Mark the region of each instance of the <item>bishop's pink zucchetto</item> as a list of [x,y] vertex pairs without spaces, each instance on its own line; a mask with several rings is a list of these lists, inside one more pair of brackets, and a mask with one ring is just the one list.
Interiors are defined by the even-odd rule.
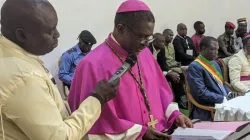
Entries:
[[143,1],[139,0],[127,0],[121,4],[118,9],[116,13],[130,12],[141,11],[151,11],[150,9]]

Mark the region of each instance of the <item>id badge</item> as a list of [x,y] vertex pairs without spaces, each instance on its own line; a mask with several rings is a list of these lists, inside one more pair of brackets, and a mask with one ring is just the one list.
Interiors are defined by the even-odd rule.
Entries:
[[188,49],[187,51],[186,49],[186,54],[189,55],[193,56],[193,50],[192,49]]

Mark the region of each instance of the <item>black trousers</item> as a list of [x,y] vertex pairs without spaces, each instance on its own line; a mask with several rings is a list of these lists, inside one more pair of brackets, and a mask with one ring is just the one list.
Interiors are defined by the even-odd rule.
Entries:
[[169,82],[171,83],[174,97],[174,101],[177,102],[181,101],[181,97],[184,95],[186,95],[184,88],[184,75],[182,74],[180,74],[180,79],[179,83],[174,83],[172,79],[166,76],[166,77],[168,81]]

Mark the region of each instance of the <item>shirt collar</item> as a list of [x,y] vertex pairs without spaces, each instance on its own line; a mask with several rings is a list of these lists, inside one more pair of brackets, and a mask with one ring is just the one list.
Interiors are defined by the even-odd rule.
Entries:
[[233,35],[228,35],[225,31],[224,36],[233,38]]
[[157,52],[157,51],[152,43],[153,51],[156,52]]
[[79,45],[78,43],[75,47],[76,51],[78,55],[83,54],[84,54],[81,50],[79,46]]
[[112,33],[111,32],[111,37],[113,40],[113,42],[114,40],[116,44],[117,43],[120,47],[120,45],[114,37]]
[[172,43],[167,43],[169,44],[164,44],[166,48],[167,47],[171,46]]
[[205,35],[196,34],[194,35],[200,38],[203,38],[204,36]]
[[39,61],[41,61],[39,58],[39,56],[34,55],[28,52],[22,48],[18,45],[6,38],[2,35],[0,35],[0,45],[1,43],[4,47],[16,50],[17,51],[20,53],[21,53],[33,59],[35,59]]
[[182,37],[181,35],[177,34],[177,36],[179,36],[181,38],[186,40],[186,36]]
[[112,33],[111,33],[107,39],[106,41],[111,45],[111,48],[112,46],[114,50],[118,52],[116,53],[118,53],[122,56],[126,58],[128,56],[128,52],[122,48],[118,42],[115,38]]
[[247,60],[245,61],[250,61],[250,55],[247,55],[244,49],[242,49],[236,54],[243,59]]
[[157,59],[157,56],[160,51],[160,49],[158,50],[157,51],[152,43],[153,50],[153,54],[156,59]]

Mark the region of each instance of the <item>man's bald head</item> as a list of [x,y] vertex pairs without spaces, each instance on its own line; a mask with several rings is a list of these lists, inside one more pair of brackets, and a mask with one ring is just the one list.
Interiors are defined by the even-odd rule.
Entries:
[[180,36],[185,37],[187,34],[187,28],[185,24],[183,23],[181,23],[177,25],[177,31]]
[[[56,12],[51,4],[46,0],[6,0],[2,7],[1,12],[1,26],[2,24],[1,30],[2,34],[8,39],[17,44],[24,49],[29,52],[36,55],[43,55],[53,50],[53,49],[57,43],[57,39],[54,39],[59,35],[56,29],[57,23],[57,17]],[[55,30],[56,36],[52,32],[53,28]]]
[[155,48],[155,49],[159,50],[157,49],[164,49],[165,37],[160,33],[156,33],[153,35],[154,39],[153,44]]
[[37,14],[42,14],[40,13],[39,12],[39,8],[42,5],[47,4],[45,5],[49,5],[51,4],[47,1],[43,0],[6,0],[6,1],[3,5],[1,11],[1,24],[4,29],[6,28],[10,30],[21,25],[23,26],[27,26],[28,25],[24,23],[26,23],[30,20],[34,18],[40,18],[35,16],[37,16]]
[[156,33],[153,35],[154,39],[164,38],[164,36],[160,33]]
[[185,27],[187,26],[183,23],[179,23],[177,26],[177,30],[181,28]]
[[170,29],[166,29],[163,31],[163,35],[165,36],[170,32],[174,32]]

